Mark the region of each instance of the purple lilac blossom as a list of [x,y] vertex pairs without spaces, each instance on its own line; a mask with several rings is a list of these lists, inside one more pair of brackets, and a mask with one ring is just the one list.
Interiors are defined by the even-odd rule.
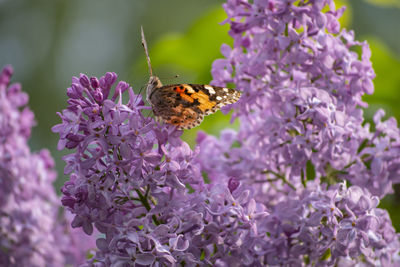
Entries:
[[[357,186],[347,187],[345,181],[329,187],[325,184],[319,185],[310,181],[305,188],[294,188],[283,176],[277,180],[269,178],[253,183],[248,182],[248,178],[239,181],[239,190],[247,187],[254,199],[269,215],[253,221],[253,225],[256,235],[252,234],[242,237],[242,242],[247,245],[241,247],[241,252],[236,258],[228,257],[218,260],[219,266],[231,266],[233,262],[241,261],[243,265],[254,266],[311,266],[351,265],[364,263],[368,266],[394,266],[400,264],[399,254],[400,250],[399,235],[395,232],[390,219],[386,211],[378,208],[379,198],[371,194],[368,189]],[[208,173],[211,180],[219,177],[232,177],[228,180],[243,178],[243,174],[229,167],[240,163],[242,168],[251,163],[244,160],[242,156],[247,154],[238,153],[238,147],[234,148],[237,139],[232,138],[234,131],[226,130],[221,133],[221,140],[201,133],[198,140],[201,153],[197,159],[201,164],[201,170]]]
[[[232,106],[241,123],[240,131],[224,130],[219,139],[200,132],[195,150],[179,139],[181,132],[168,125],[160,125],[142,113],[149,108],[126,82],[118,82],[116,73],[108,73],[99,79],[82,75],[73,78],[71,87],[67,89],[68,106],[60,115],[63,122],[52,129],[60,135],[59,148],[75,149],[72,154],[65,156],[65,173],[71,176],[63,187],[62,204],[75,215],[71,226],[83,229],[89,236],[95,228],[104,235],[97,239],[97,253],[86,266],[306,266],[394,266],[399,265],[399,238],[386,211],[377,208],[380,198],[392,191],[392,184],[399,180],[399,130],[393,118],[382,122],[383,110],[374,116],[375,132],[363,123],[362,107],[367,105],[360,100],[364,93],[372,94],[374,73],[369,60],[368,44],[355,41],[352,32],[341,30],[338,20],[344,9],[335,10],[334,1],[279,1],[257,0],[250,3],[242,0],[229,0],[224,6],[231,26],[230,33],[235,42],[233,49],[225,45],[221,49],[225,59],[215,60],[212,71],[215,85],[236,84],[237,89],[244,92],[240,101]],[[351,50],[357,46],[361,47],[361,56]]]
[[[244,186],[252,187],[255,200],[265,205],[269,211],[286,202],[290,196],[319,188],[324,184],[327,189],[341,181],[347,181],[380,198],[393,191],[392,184],[400,182],[400,136],[396,120],[392,118],[382,122],[384,112],[380,109],[374,117],[375,131],[371,131],[369,125],[364,122],[362,108],[367,104],[361,101],[362,94],[372,94],[374,73],[370,59],[370,51],[367,43],[355,41],[353,32],[340,29],[339,19],[345,8],[335,10],[334,1],[275,1],[261,0],[252,2],[228,0],[224,7],[228,16],[227,22],[231,27],[230,34],[234,40],[233,48],[223,44],[221,51],[226,58],[214,61],[212,72],[215,85],[226,86],[227,82],[235,84],[237,89],[243,92],[240,101],[235,104],[235,115],[240,119],[241,127],[239,132],[225,131],[219,140],[212,137],[200,136],[199,141],[201,170],[207,172],[210,180],[215,180],[222,176],[233,176]],[[389,261],[381,260],[380,264],[392,263],[393,257],[399,252],[394,250]],[[355,51],[358,46],[362,49],[359,56]],[[345,261],[330,254],[337,262]],[[347,252],[339,256],[354,257]],[[381,253],[374,249],[375,256]],[[367,256],[363,250],[359,255]],[[347,243],[344,249],[350,249]],[[226,141],[231,143],[222,145]]]
[[13,69],[7,65],[0,74],[0,174],[0,266],[63,266],[67,264],[77,264],[85,261],[84,251],[85,247],[80,245],[72,246],[71,237],[64,232],[71,227],[58,217],[61,206],[52,184],[56,176],[54,169],[54,162],[48,150],[44,149],[36,153],[31,152],[27,143],[30,136],[32,126],[35,124],[33,112],[26,106],[28,99],[27,93],[21,92],[21,84],[10,84]]
[[[333,184],[341,180],[347,180],[356,185],[367,188],[371,193],[380,197],[392,192],[392,184],[400,181],[400,136],[396,121],[392,119],[382,121],[383,111],[379,111],[374,118],[376,130],[371,132],[369,124],[364,123],[362,107],[367,105],[360,99],[364,93],[371,94],[373,90],[372,80],[375,76],[370,59],[370,51],[367,43],[355,41],[353,32],[340,29],[339,19],[345,8],[335,9],[334,1],[325,0],[313,1],[277,1],[259,0],[252,3],[245,1],[228,0],[224,7],[228,15],[227,21],[231,26],[230,34],[234,40],[233,48],[223,44],[221,50],[225,58],[214,61],[212,72],[214,85],[225,85],[233,82],[243,93],[240,101],[236,105],[236,116],[240,117],[241,127],[237,137],[242,147],[236,154],[243,156],[247,150],[253,152],[242,163],[231,167],[244,173],[248,181],[258,182],[264,178],[266,170],[270,179],[277,179],[279,174],[296,187],[305,183],[307,170],[315,172],[312,179],[319,180]],[[353,51],[360,47],[360,55]]]
[[[64,196],[61,202],[75,215],[71,226],[83,228],[88,235],[96,228],[104,235],[97,239],[97,253],[85,266],[133,265],[206,265],[227,266],[246,265],[259,266],[267,264],[275,265],[317,263],[321,265],[347,261],[367,261],[371,263],[394,262],[399,249],[398,238],[385,211],[375,208],[380,199],[357,186],[347,189],[345,183],[325,189],[316,185],[291,194],[281,193],[278,203],[268,204],[268,189],[263,199],[256,188],[245,183],[241,173],[229,167],[238,159],[237,134],[229,129],[222,132],[221,141],[203,133],[199,135],[197,148],[193,151],[179,139],[180,132],[168,125],[160,125],[142,115],[142,111],[147,108],[139,95],[134,95],[132,87],[121,81],[113,89],[117,76],[113,73],[108,73],[95,83],[100,85],[100,92],[115,90],[113,99],[90,98],[95,88],[84,82],[95,78],[88,79],[83,73],[79,78],[74,77],[72,85],[68,90],[84,92],[69,100],[69,107],[59,114],[63,122],[52,129],[60,134],[60,146],[74,148],[75,152],[64,157],[67,162],[65,170],[71,178],[62,189]],[[126,105],[122,102],[123,90],[128,97]],[[202,179],[206,173],[210,179]],[[90,125],[96,126],[89,132]]]
[[[213,264],[219,256],[229,252],[229,248],[237,243],[241,243],[241,236],[247,234],[252,227],[250,215],[254,218],[265,216],[266,212],[250,198],[248,190],[239,190],[236,182],[222,179],[211,186],[204,183],[203,178],[194,160],[198,154],[198,150],[192,151],[188,145],[179,139],[181,132],[168,125],[160,125],[142,115],[145,108],[141,95],[135,95],[131,87],[124,82],[120,82],[113,88],[117,78],[116,74],[108,73],[99,79],[82,75],[78,78],[74,76],[71,87],[67,91],[70,98],[68,108],[59,114],[62,119],[62,124],[56,125],[52,130],[60,134],[59,148],[74,148],[75,152],[64,157],[67,164],[64,171],[72,177],[62,188],[63,195],[62,202],[75,216],[72,222],[72,227],[82,227],[85,232],[90,235],[95,227],[105,236],[97,240],[98,251],[88,265],[108,266],[112,264],[133,264],[146,265],[163,264],[170,266],[181,264]],[[127,95],[127,103],[123,104],[122,98]],[[111,93],[114,97],[106,98]]]

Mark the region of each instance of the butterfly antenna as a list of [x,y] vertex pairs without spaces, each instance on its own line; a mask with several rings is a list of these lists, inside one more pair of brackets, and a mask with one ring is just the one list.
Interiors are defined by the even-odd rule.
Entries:
[[[152,66],[151,68],[151,63],[148,51],[147,44],[144,33],[143,26],[141,26],[141,33],[142,41],[142,45],[145,51],[146,58],[149,70],[150,77],[154,76],[153,75]],[[153,110],[150,110],[146,117],[149,117],[152,112],[154,116],[154,114]],[[141,89],[142,90],[143,86]]]
[[142,44],[144,48],[146,56],[150,76],[154,76],[153,75],[150,59],[148,51],[147,45],[144,34],[143,28],[141,25],[141,30]]
[[[144,26],[141,26],[141,30],[142,44],[144,48],[148,65],[149,69],[150,76],[152,76],[152,70],[150,60],[148,53],[147,45],[144,34],[143,27]],[[141,95],[142,89],[143,91],[144,86],[142,86],[139,91],[137,95],[136,94],[135,103],[136,101],[138,96]]]

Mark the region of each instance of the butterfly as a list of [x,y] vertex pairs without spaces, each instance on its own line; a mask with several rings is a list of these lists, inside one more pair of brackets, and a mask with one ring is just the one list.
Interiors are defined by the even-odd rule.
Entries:
[[146,90],[147,100],[151,105],[154,114],[157,120],[174,125],[179,129],[190,129],[199,125],[203,120],[204,116],[214,113],[225,105],[232,104],[239,100],[241,93],[234,89],[209,85],[195,84],[183,84],[163,85],[158,77],[153,74],[144,33],[141,27],[142,43],[146,56],[149,69],[150,78]]

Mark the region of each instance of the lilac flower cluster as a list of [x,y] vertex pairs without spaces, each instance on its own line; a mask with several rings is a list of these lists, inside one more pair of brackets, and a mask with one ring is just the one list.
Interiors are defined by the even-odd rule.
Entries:
[[[74,149],[73,153],[64,157],[70,179],[62,188],[62,203],[75,215],[71,226],[83,229],[89,236],[95,228],[103,235],[97,239],[97,254],[87,262],[87,266],[266,266],[339,266],[352,265],[391,266],[400,264],[400,243],[387,212],[377,207],[380,198],[391,192],[393,183],[398,183],[400,171],[400,135],[394,118],[382,122],[383,110],[374,116],[375,130],[371,131],[368,124],[363,123],[361,96],[365,93],[372,93],[374,73],[370,64],[368,44],[355,41],[352,32],[341,30],[338,20],[344,9],[335,10],[333,1],[228,0],[225,6],[235,43],[233,48],[222,46],[225,59],[215,60],[212,71],[215,85],[233,83],[243,92],[242,97],[234,106],[241,125],[239,132],[224,130],[219,139],[200,132],[195,150],[179,139],[181,132],[169,125],[161,125],[144,115],[149,108],[126,82],[118,82],[116,73],[108,73],[99,79],[82,75],[73,78],[71,87],[67,89],[68,106],[60,115],[62,123],[53,127],[53,131],[60,134],[59,149]],[[361,56],[352,51],[361,46]]]
[[[158,125],[152,120],[143,116],[142,111],[146,108],[140,96],[134,94],[131,88],[124,82],[117,83],[113,99],[94,100],[95,87],[104,97],[116,81],[116,74],[108,73],[103,77],[89,79],[84,75],[73,79],[73,84],[68,90],[74,97],[69,100],[69,107],[60,114],[63,122],[52,129],[61,134],[59,145],[77,149],[74,153],[65,157],[67,163],[66,172],[71,173],[71,180],[64,185],[62,203],[75,214],[72,226],[82,228],[90,235],[94,226],[105,235],[97,240],[98,251],[88,266],[107,266],[112,264],[167,265],[206,265],[233,266],[238,263],[250,265],[322,262],[334,263],[348,261],[366,260],[371,263],[393,261],[392,256],[399,251],[398,238],[385,211],[376,208],[379,200],[357,186],[347,189],[344,184],[324,190],[320,188],[308,188],[290,196],[283,194],[280,202],[275,205],[268,205],[268,193],[262,199],[255,188],[239,181],[242,174],[228,167],[238,159],[238,154],[233,151],[237,138],[237,134],[229,130],[222,132],[221,141],[201,133],[198,139],[199,146],[194,152],[178,138],[180,133],[168,125]],[[127,104],[122,104],[123,91],[128,91],[129,99]]]
[[[400,141],[399,131],[395,119],[381,121],[383,114],[380,110],[373,120],[377,126],[376,132],[371,132],[368,124],[364,124],[363,113],[359,106],[365,106],[361,99],[364,93],[372,94],[374,73],[370,60],[370,51],[366,42],[361,43],[354,40],[354,33],[340,29],[338,19],[345,9],[335,10],[334,1],[327,0],[309,1],[275,1],[259,0],[251,4],[246,1],[231,0],[224,5],[231,28],[230,33],[234,40],[234,47],[222,46],[222,52],[226,58],[215,61],[213,67],[214,84],[221,85],[228,83],[235,83],[238,89],[244,92],[236,114],[240,117],[241,127],[238,139],[246,141],[245,147],[251,148],[253,157],[245,169],[238,167],[255,181],[263,178],[265,170],[282,175],[296,187],[307,179],[307,170],[314,172],[312,179],[327,181],[330,185],[344,179],[356,185],[367,188],[372,193],[381,197],[392,192],[392,183],[399,183],[400,175],[399,145]],[[361,46],[360,56],[354,51]],[[273,179],[278,176],[271,175]]]
[[[89,265],[131,264],[150,265],[157,263],[167,265],[212,263],[227,252],[230,245],[240,241],[240,232],[247,232],[250,227],[249,215],[255,212],[255,202],[249,198],[249,192],[245,191],[235,197],[231,195],[234,186],[223,183],[207,186],[194,160],[199,151],[192,151],[187,144],[178,139],[181,133],[168,125],[158,125],[151,119],[144,116],[142,111],[146,108],[140,95],[135,95],[131,87],[124,82],[120,82],[113,88],[117,76],[113,73],[108,73],[99,79],[82,75],[78,78],[73,77],[72,86],[68,88],[69,106],[60,115],[63,122],[52,129],[60,134],[59,148],[75,148],[75,152],[65,157],[67,164],[65,171],[70,174],[71,179],[64,184],[62,203],[76,216],[72,222],[72,227],[82,227],[87,234],[91,234],[94,226],[105,236],[97,240],[98,252]],[[122,97],[126,90],[129,98],[127,104],[123,104]],[[112,89],[114,91],[112,98],[107,98]]]
[[13,72],[12,67],[6,66],[0,74],[0,191],[0,266],[62,266],[66,264],[76,264],[85,260],[84,246],[77,246],[73,247],[71,238],[65,231],[69,228],[68,224],[57,217],[59,213],[60,205],[52,184],[56,176],[54,169],[54,163],[48,151],[44,149],[37,153],[31,153],[27,143],[34,121],[33,112],[26,106],[29,97],[21,89],[20,84],[9,84]]
[[[207,136],[202,133],[197,140],[201,151],[197,159],[203,172],[207,172],[210,180],[225,179],[229,177],[228,184],[234,184],[236,190],[248,189],[259,207],[268,212],[268,216],[264,216],[253,221],[253,231],[242,237],[243,246],[240,247],[241,253],[235,258],[230,258],[221,266],[231,266],[231,262],[242,261],[242,265],[257,266],[261,265],[284,266],[290,265],[297,266],[306,266],[310,265],[327,266],[333,265],[348,266],[361,262],[375,266],[393,266],[400,263],[400,247],[399,236],[395,231],[386,211],[378,208],[379,198],[371,194],[368,189],[357,186],[346,187],[346,181],[329,186],[311,181],[304,186],[295,187],[284,175],[268,170],[263,172],[264,178],[254,181],[250,175],[243,172],[243,169],[257,168],[259,163],[254,161],[253,154],[255,150],[247,149],[239,146],[238,134],[231,130],[226,130],[221,133],[220,140],[212,136]],[[273,179],[267,175],[274,175]],[[247,260],[243,261],[244,256]]]
[[[284,208],[285,214],[291,216],[283,204],[296,194],[299,198],[305,192],[315,191],[323,185],[326,191],[341,181],[347,181],[370,194],[380,198],[392,192],[392,184],[400,182],[400,132],[394,118],[382,122],[384,112],[379,110],[374,117],[375,131],[371,131],[369,125],[365,124],[361,107],[367,106],[360,100],[364,93],[372,94],[374,73],[371,65],[369,45],[354,40],[354,33],[340,29],[339,19],[345,8],[335,10],[334,2],[329,0],[311,1],[275,1],[261,0],[252,2],[228,0],[224,7],[228,15],[227,21],[231,26],[230,34],[234,39],[234,47],[222,46],[221,50],[226,59],[215,60],[213,67],[214,85],[233,83],[243,92],[241,100],[236,105],[236,116],[240,118],[241,126],[239,133],[225,132],[218,141],[214,137],[201,138],[201,169],[207,171],[213,180],[221,176],[232,176],[253,189],[253,197],[269,209]],[[356,261],[361,254],[365,259],[374,254],[359,250],[357,255],[350,254],[351,245],[347,242],[341,246],[341,257],[350,257]],[[333,264],[343,260],[332,253],[329,260]],[[385,256],[390,264],[398,251]],[[308,244],[313,251],[321,255],[321,251]],[[368,223],[368,231],[376,232]],[[374,249],[375,257],[381,253]],[[355,52],[361,46],[360,55]],[[381,222],[389,227],[393,233],[391,225]],[[215,165],[219,164],[217,169],[209,166]],[[333,253],[333,248],[330,244],[329,250]],[[380,264],[388,263],[381,259]]]

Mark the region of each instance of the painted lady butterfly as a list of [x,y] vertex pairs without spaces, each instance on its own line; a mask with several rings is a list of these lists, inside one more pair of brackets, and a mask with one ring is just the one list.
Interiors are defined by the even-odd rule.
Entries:
[[212,114],[222,107],[226,105],[235,103],[240,97],[241,93],[233,89],[208,85],[188,84],[163,85],[158,77],[153,75],[147,47],[142,27],[141,31],[142,35],[142,44],[145,50],[150,76],[146,91],[147,96],[147,100],[151,105],[156,119],[174,125],[179,129],[190,129],[199,125],[202,121],[205,115]]

